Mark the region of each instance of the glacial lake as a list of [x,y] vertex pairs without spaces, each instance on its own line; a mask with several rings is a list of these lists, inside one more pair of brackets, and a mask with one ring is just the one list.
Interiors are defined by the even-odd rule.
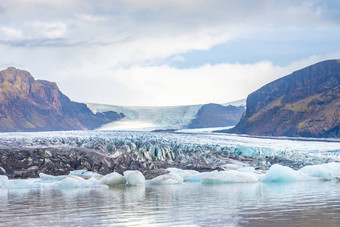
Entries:
[[199,183],[186,183],[175,185],[120,186],[108,189],[103,188],[97,189],[32,189],[20,190],[16,189],[0,190],[0,226],[340,226],[340,184],[333,181],[318,182],[292,183],[242,183],[211,185],[206,185]]

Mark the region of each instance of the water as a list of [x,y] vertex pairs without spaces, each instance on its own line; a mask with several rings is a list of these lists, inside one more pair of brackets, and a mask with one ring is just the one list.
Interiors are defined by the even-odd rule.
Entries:
[[200,183],[185,183],[177,185],[141,186],[129,187],[123,186],[107,189],[82,189],[60,190],[53,189],[27,190],[0,190],[0,226],[340,226],[340,183],[330,182],[280,183],[227,184],[217,185],[204,185]]

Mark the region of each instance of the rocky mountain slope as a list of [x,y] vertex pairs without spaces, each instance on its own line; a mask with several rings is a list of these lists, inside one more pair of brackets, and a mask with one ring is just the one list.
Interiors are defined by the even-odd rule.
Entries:
[[327,60],[297,71],[287,76],[283,77],[264,86],[248,96],[246,111],[237,125],[229,132],[255,135],[278,136],[326,137],[340,137],[340,60]]
[[240,106],[238,107],[230,105],[226,106],[224,106],[217,104],[210,103],[202,106],[197,113],[196,118],[192,120],[188,126],[186,127],[191,128],[203,128],[218,127],[233,126],[237,124],[245,110],[245,106]]
[[94,115],[91,111],[85,104],[73,102],[59,90],[56,83],[42,80],[36,80],[31,76],[29,72],[17,69],[13,67],[10,67],[0,72],[0,131],[38,131],[61,130],[74,130],[78,129],[83,130],[96,128],[106,123],[122,118],[124,116],[115,112],[111,111],[95,114]]

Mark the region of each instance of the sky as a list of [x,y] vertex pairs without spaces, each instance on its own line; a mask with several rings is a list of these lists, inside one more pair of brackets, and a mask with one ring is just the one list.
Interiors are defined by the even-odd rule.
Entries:
[[11,66],[28,71],[36,78],[56,82],[60,90],[72,100],[80,102],[109,104],[129,106],[164,106],[215,103],[224,103],[245,98],[251,93],[266,84],[299,69],[323,60],[340,58],[340,1],[328,0],[288,0],[282,1],[264,0],[84,0],[0,0],[0,70]]

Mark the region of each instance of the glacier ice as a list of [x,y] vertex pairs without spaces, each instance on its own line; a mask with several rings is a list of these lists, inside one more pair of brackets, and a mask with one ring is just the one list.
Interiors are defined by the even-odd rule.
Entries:
[[67,176],[65,175],[55,176],[42,173],[39,173],[39,176],[41,180],[46,181],[60,181],[66,178]]
[[73,170],[75,171],[70,171],[69,175],[74,176],[76,176],[86,179],[94,178],[99,179],[103,177],[103,176],[99,174],[92,171],[84,170]]
[[179,175],[175,173],[171,173],[162,175],[156,177],[151,180],[150,179],[150,184],[156,185],[171,184],[179,184],[183,182],[183,178]]
[[203,184],[214,184],[233,183],[253,183],[258,181],[258,177],[256,174],[250,173],[241,172],[234,170],[227,170],[229,171],[225,171],[213,172],[204,176],[200,179]]
[[188,182],[201,182],[201,178],[205,176],[206,176],[211,173],[215,173],[219,171],[216,170],[215,171],[209,172],[202,172],[198,174],[192,176],[186,177],[187,178],[183,181]]
[[334,179],[338,177],[340,177],[340,163],[325,163],[327,164],[313,165],[309,165],[302,168],[299,171],[311,177],[315,177],[325,179]]
[[266,173],[265,175],[260,178],[261,181],[268,182],[286,182],[301,181],[316,180],[311,177],[300,171],[297,171],[292,169],[288,167],[277,164],[273,164],[270,168]]
[[7,188],[8,186],[8,177],[3,175],[0,175],[0,189],[3,188]]
[[168,172],[169,170],[171,174],[172,173],[179,175],[182,179],[183,178],[184,181],[186,181],[186,179],[196,175],[200,173],[199,172],[195,170],[186,170],[175,168],[167,168]]
[[36,180],[37,179],[11,179],[13,180],[9,180],[8,188],[13,189],[27,189],[31,188],[33,184]]
[[108,174],[102,177],[99,181],[99,183],[109,186],[112,186],[126,184],[126,179],[120,174],[116,172],[114,172],[109,174]]
[[88,188],[91,186],[91,182],[80,177],[75,176],[71,176],[59,181],[56,182],[52,185],[56,188],[68,189],[79,188]]
[[143,174],[139,171],[133,170],[127,170],[129,171],[125,171],[123,174],[126,180],[128,185],[134,185],[132,186],[139,185],[144,185],[145,183],[145,178]]
[[255,172],[255,168],[253,167],[240,167],[242,168],[238,168],[237,171],[242,172],[250,173],[254,173]]

